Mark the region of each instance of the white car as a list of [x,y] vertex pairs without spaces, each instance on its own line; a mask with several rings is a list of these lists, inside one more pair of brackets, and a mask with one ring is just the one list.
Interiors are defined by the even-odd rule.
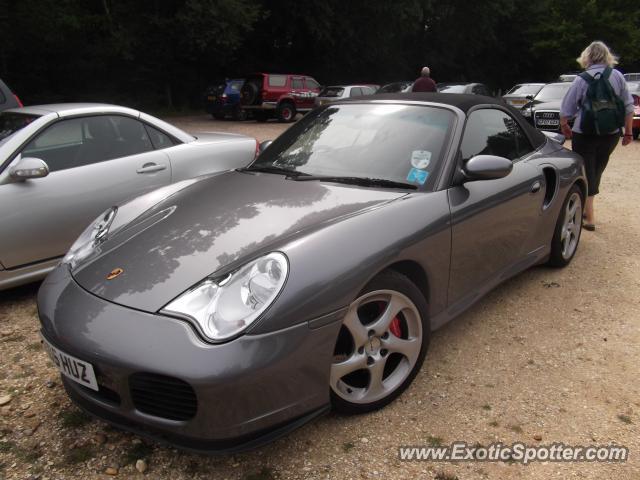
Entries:
[[226,133],[203,133],[195,137],[163,121],[141,112],[120,106],[97,104],[57,104],[11,109],[0,112],[0,290],[41,279],[55,266],[87,224],[104,210],[129,198],[138,196],[167,185],[202,175],[247,166],[255,157],[259,145],[254,138]]
[[339,85],[337,86],[329,86],[323,88],[315,99],[315,106],[317,107],[339,100],[347,98],[359,97],[367,95],[371,95],[375,93],[375,89],[373,87],[366,85]]

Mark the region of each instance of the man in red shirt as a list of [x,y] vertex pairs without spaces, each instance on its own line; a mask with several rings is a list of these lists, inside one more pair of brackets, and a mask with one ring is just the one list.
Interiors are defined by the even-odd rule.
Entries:
[[414,83],[412,88],[412,92],[437,92],[436,82],[430,77],[430,68],[426,66],[422,68],[421,75]]

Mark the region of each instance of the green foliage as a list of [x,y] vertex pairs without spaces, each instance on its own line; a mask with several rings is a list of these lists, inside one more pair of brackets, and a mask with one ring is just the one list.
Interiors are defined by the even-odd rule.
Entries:
[[504,90],[519,81],[551,81],[561,73],[578,69],[575,59],[589,42],[598,38],[608,43],[621,58],[621,69],[640,72],[640,3],[636,0],[537,0],[488,0],[480,3],[461,0],[348,0],[173,0],[138,2],[111,0],[0,0],[0,74],[27,103],[66,101],[108,101],[146,108],[172,108],[199,107],[204,88],[210,83],[260,70],[311,74],[324,84],[350,82],[380,83],[416,78],[422,65],[430,65],[436,81],[480,81]]

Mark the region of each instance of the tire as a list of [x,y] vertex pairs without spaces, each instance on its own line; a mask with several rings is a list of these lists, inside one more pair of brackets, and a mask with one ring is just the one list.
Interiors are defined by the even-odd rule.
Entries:
[[570,263],[577,250],[581,234],[584,196],[579,186],[574,184],[569,191],[564,201],[557,220],[551,245],[551,251],[548,265],[555,267],[565,267]]
[[640,136],[640,128],[638,129],[633,129],[632,131],[633,139],[637,141]]
[[247,82],[242,86],[241,91],[241,97],[240,101],[242,105],[251,105],[255,104],[258,98],[259,88],[255,83],[251,82]]
[[245,121],[247,118],[247,111],[243,109],[239,106],[237,106],[234,110],[232,116],[234,120],[239,121]]
[[349,307],[335,345],[330,378],[330,394],[333,408],[341,413],[358,414],[379,409],[393,401],[410,385],[423,363],[428,347],[430,335],[427,304],[422,292],[405,276],[392,270],[386,270],[370,281]]
[[293,122],[297,113],[295,105],[288,101],[284,101],[286,102],[281,102],[278,106],[276,110],[276,116],[279,122],[286,123]]
[[225,118],[225,114],[221,112],[217,112],[212,114],[212,117],[217,120],[224,120]]

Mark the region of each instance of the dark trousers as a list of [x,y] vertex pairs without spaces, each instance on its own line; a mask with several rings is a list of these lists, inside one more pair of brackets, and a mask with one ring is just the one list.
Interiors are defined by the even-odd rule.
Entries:
[[588,135],[574,132],[572,140],[572,150],[582,156],[585,162],[585,167],[588,183],[588,196],[593,196],[599,193],[599,186],[602,175],[608,163],[611,154],[615,148],[618,142],[620,137],[618,133],[609,135]]

